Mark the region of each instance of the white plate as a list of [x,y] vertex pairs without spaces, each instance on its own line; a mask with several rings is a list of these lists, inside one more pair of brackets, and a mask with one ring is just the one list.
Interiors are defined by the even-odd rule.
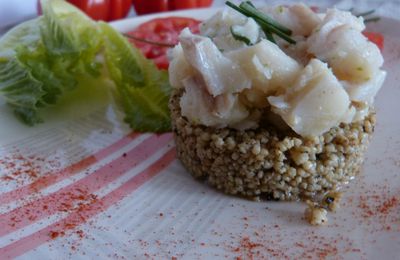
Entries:
[[[385,68],[388,72],[388,77],[376,100],[378,123],[361,175],[348,186],[340,211],[329,215],[329,225],[322,227],[311,227],[302,218],[305,204],[278,202],[254,202],[224,195],[193,179],[175,158],[171,135],[129,135],[129,129],[122,121],[122,114],[112,105],[104,108],[96,107],[81,115],[72,114],[69,120],[52,119],[46,123],[34,128],[25,127],[15,120],[5,104],[0,104],[0,177],[0,257],[18,257],[22,259],[104,258],[203,259],[231,259],[237,257],[243,259],[275,258],[302,259],[306,258],[353,259],[398,259],[400,252],[400,183],[399,179],[400,161],[400,122],[398,114],[400,110],[400,34],[398,21],[384,18],[380,22],[370,25],[370,29],[383,33],[385,37]],[[180,15],[202,19],[211,15],[216,9],[204,9],[133,18],[113,23],[114,27],[121,31],[127,31],[143,21],[160,16]]]

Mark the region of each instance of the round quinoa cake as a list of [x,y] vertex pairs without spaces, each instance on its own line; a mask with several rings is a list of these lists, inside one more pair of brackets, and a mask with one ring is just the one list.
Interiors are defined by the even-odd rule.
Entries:
[[359,173],[363,158],[375,125],[375,115],[373,111],[361,121],[348,124],[342,123],[337,127],[332,128],[322,135],[314,138],[305,138],[298,135],[293,131],[281,131],[271,126],[265,126],[251,130],[241,131],[230,128],[216,128],[193,124],[181,115],[180,100],[184,90],[180,89],[174,89],[170,99],[170,106],[172,122],[178,156],[185,167],[195,178],[203,179],[216,188],[228,194],[243,196],[256,199],[292,200],[309,199],[323,194],[330,190],[334,190],[347,183]]

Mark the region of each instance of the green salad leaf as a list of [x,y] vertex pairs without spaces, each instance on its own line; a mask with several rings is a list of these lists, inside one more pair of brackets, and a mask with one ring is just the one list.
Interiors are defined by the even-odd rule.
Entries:
[[8,60],[0,60],[0,89],[8,103],[13,107],[16,114],[18,116],[26,123],[30,125],[41,122],[41,120],[37,114],[37,110],[40,105],[40,100],[45,93],[42,88],[43,84],[34,78],[28,69],[23,66],[17,59],[12,59]]
[[93,48],[99,40],[99,33],[95,22],[91,20],[82,12],[80,10],[64,1],[42,0],[43,8],[43,15],[44,23],[41,29],[42,39],[49,54],[54,55],[75,55]]
[[99,23],[105,38],[106,49],[105,54],[107,66],[111,77],[115,83],[126,115],[125,120],[134,130],[141,131],[164,132],[171,130],[171,125],[168,104],[171,88],[168,82],[168,75],[166,71],[158,70],[153,62],[146,59],[138,49],[132,47],[128,40],[106,23]]
[[58,99],[64,92],[75,88],[80,78],[89,72],[93,75],[100,75],[100,68],[95,61],[96,54],[101,49],[101,37],[96,25],[75,7],[63,1],[42,1],[44,15],[37,19],[26,22],[7,33],[0,41],[0,91],[5,97],[8,103],[13,107],[16,114],[26,123],[30,126],[43,121],[39,113],[39,109],[56,103]]
[[40,39],[40,34],[39,27],[43,19],[39,18],[21,24],[8,32],[0,41],[0,91],[4,96],[8,103],[13,107],[16,114],[26,123],[31,125],[41,121],[36,112],[42,97],[45,93],[41,82],[34,78],[30,70],[18,57],[22,54],[28,51],[34,51],[36,48]]
[[7,33],[0,39],[0,56],[4,61],[4,59],[13,57],[15,54],[15,48],[16,44],[23,45],[27,47],[35,47],[40,38],[40,26],[43,18],[37,18],[39,19],[30,20],[22,23],[12,29]]
[[[77,8],[62,0],[41,0],[43,16],[17,26],[0,39],[0,92],[21,120],[30,126],[43,121],[41,111],[54,105],[68,92],[78,88],[94,88],[104,92],[104,87],[96,87],[99,83],[98,79],[109,79],[115,84],[109,90],[116,94],[117,98],[125,112],[126,116],[125,120],[134,130],[159,132],[170,130],[170,121],[168,103],[171,88],[168,82],[167,73],[157,69],[153,62],[148,60],[119,33],[106,23],[93,21]],[[88,76],[94,80],[88,83]],[[85,84],[78,84],[84,80]]]

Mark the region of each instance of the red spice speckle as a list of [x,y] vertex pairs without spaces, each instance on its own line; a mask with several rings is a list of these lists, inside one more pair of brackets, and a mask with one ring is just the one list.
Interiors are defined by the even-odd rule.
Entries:
[[[247,232],[239,233],[234,233],[218,230],[211,232],[211,236],[224,237],[224,241],[217,241],[220,243],[212,243],[207,240],[201,243],[193,238],[178,240],[163,240],[149,241],[141,240],[140,244],[143,248],[138,258],[143,257],[143,253],[148,258],[162,258],[158,254],[149,251],[155,247],[166,253],[163,258],[177,259],[182,256],[170,248],[178,248],[188,242],[194,244],[193,246],[208,246],[204,249],[223,246],[229,252],[225,257],[231,259],[235,257],[239,259],[301,259],[330,258],[339,259],[349,253],[357,259],[363,258],[366,254],[359,248],[355,248],[355,243],[345,236],[338,234],[324,236],[317,229],[302,228],[294,231],[278,221],[280,225],[273,223],[259,227],[254,227],[261,221],[254,221],[254,216],[238,217],[239,226]],[[366,230],[381,231],[399,231],[400,193],[395,193],[384,186],[375,185],[374,187],[356,195],[352,207],[343,208],[343,210],[351,210],[354,206],[356,219],[363,225],[366,223],[371,226]],[[71,193],[65,193],[47,205],[37,208],[45,211],[70,213],[75,212],[84,212],[98,201],[97,196],[82,189],[76,189]],[[87,215],[79,214],[80,221],[74,220],[61,224],[48,233],[49,239],[56,239],[68,234],[73,234],[79,239],[88,238],[83,230],[77,230],[78,225],[87,220]],[[40,178],[43,172],[37,171],[33,174],[28,173],[12,174],[7,173],[2,179],[12,181],[21,177]],[[154,216],[177,218],[184,214],[183,212],[165,213],[155,211]],[[11,163],[7,165],[13,169],[22,166],[26,168],[35,169],[35,163]],[[24,212],[30,221],[36,221],[38,212],[34,210]],[[21,219],[17,216],[12,216],[10,226],[15,226]],[[55,209],[52,204],[61,198],[62,202]],[[381,223],[379,230],[375,229],[375,222]],[[23,157],[28,160],[36,160],[33,156]],[[69,248],[76,251],[76,243]],[[171,231],[169,235],[175,237],[175,231]],[[0,159],[0,168],[4,166]],[[279,234],[272,237],[270,233]],[[268,208],[269,212],[274,210]],[[226,233],[230,234],[225,238]],[[193,216],[198,216],[196,212]],[[111,214],[106,217],[111,218]],[[165,220],[160,218],[160,222]],[[181,235],[177,231],[176,235]],[[375,239],[370,242],[375,243]],[[169,249],[164,251],[164,247]],[[295,238],[290,240],[291,236]]]
[[23,184],[27,182],[32,182],[39,179],[39,178],[47,173],[51,169],[58,169],[60,166],[57,158],[51,159],[44,157],[40,155],[24,155],[20,150],[15,150],[0,158],[0,173],[5,174],[0,177],[1,181],[10,182],[12,181],[18,184]]
[[61,236],[64,236],[65,234],[65,232],[62,232],[52,231],[49,233],[49,237],[52,239],[55,239]]
[[393,196],[394,197],[389,198],[383,202],[383,203],[379,209],[378,210],[380,213],[385,214],[389,213],[390,210],[399,205],[399,200],[398,198]]
[[85,237],[85,235],[83,231],[84,230],[78,230],[74,232],[80,237],[78,238],[82,238],[81,239]]
[[393,192],[390,191],[387,185],[379,185],[375,184],[372,189],[365,189],[365,193],[357,197],[358,203],[354,209],[352,214],[358,220],[361,225],[365,225],[369,230],[371,232],[388,231],[395,230],[400,231],[400,220],[398,216],[400,212],[400,190]]
[[51,239],[55,239],[59,236],[59,232],[51,231],[49,234],[49,235]]
[[242,253],[246,259],[254,259],[254,257],[260,256],[260,249],[264,248],[262,247],[264,246],[260,243],[256,243],[251,241],[249,237],[245,237],[241,239],[239,247],[234,249],[233,251]]

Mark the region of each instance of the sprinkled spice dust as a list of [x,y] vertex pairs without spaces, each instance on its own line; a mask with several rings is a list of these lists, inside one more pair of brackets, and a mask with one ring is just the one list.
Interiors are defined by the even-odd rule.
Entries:
[[[89,212],[98,210],[102,206],[96,195],[89,192],[87,188],[83,185],[69,189],[65,192],[57,192],[46,196],[40,193],[41,186],[48,186],[45,180],[48,175],[60,170],[61,168],[60,158],[33,154],[30,152],[23,152],[16,148],[5,154],[0,157],[0,185],[4,187],[12,184],[15,188],[30,184],[31,192],[29,196],[23,198],[21,206],[14,209],[7,207],[9,211],[4,217],[2,223],[7,226],[7,232],[11,232],[17,229],[23,228],[28,224],[39,221],[54,214],[65,214],[72,217],[66,218],[67,221],[61,221],[56,224],[52,230],[48,232],[49,240],[55,240],[68,234],[68,236],[74,235],[78,241],[82,241],[86,236],[85,231],[76,228],[83,223],[87,223],[90,217]],[[80,242],[74,242],[71,246],[71,250],[76,250]]]
[[[261,226],[256,223],[265,223],[260,219],[275,210],[273,205],[266,204],[261,207],[269,212],[261,215],[259,211],[250,211],[246,203],[241,203],[243,208],[239,210],[246,212],[245,216],[241,215],[236,217],[237,223],[245,232],[238,233],[218,227],[218,222],[212,222],[212,232],[209,233],[211,237],[217,237],[217,242],[210,241],[208,237],[202,240],[190,232],[182,237],[180,232],[171,227],[166,237],[162,237],[164,234],[153,231],[153,235],[158,235],[159,239],[139,239],[133,236],[124,246],[121,250],[121,255],[110,254],[108,258],[125,259],[123,255],[132,256],[132,251],[126,248],[138,245],[139,250],[135,258],[164,259],[179,259],[186,256],[180,248],[194,247],[203,249],[192,254],[200,259],[204,258],[202,252],[214,248],[223,249],[212,255],[216,257],[234,259],[319,259],[329,258],[340,259],[350,256],[359,259],[367,259],[365,249],[359,244],[340,234],[331,234],[325,236],[317,229],[306,227],[293,230],[280,222]],[[381,183],[374,185],[366,185],[357,189],[357,194],[353,196],[351,203],[347,201],[342,209],[353,213],[354,217],[360,224],[369,226],[368,230],[389,232],[400,231],[400,199],[400,190],[393,192],[390,185]],[[96,238],[90,236],[89,231],[80,230],[79,226],[86,222],[90,224],[89,229],[99,228],[96,224],[92,224],[88,213],[97,207],[102,207],[97,196],[82,188],[53,198],[50,203],[43,205],[42,211],[60,213],[75,214],[74,219],[58,224],[48,232],[49,241],[58,239],[66,236],[70,237],[62,247],[69,248],[71,257],[75,256],[78,251],[83,255],[82,241]],[[154,214],[155,219],[161,222],[179,219],[179,215],[186,213],[182,211],[171,211],[158,209]],[[32,210],[22,213],[30,221],[37,221],[40,217],[39,211]],[[286,214],[281,215],[290,224],[299,222],[299,217]],[[23,161],[32,159],[34,163],[24,163],[26,167],[34,168],[35,156],[23,157],[15,156]],[[13,215],[10,224],[15,226],[22,221],[18,215]],[[343,228],[349,224],[332,223],[328,227]],[[8,169],[19,167],[9,159]],[[13,176],[8,173],[4,180],[13,181]],[[189,217],[194,219],[200,212],[192,212]],[[104,244],[110,248],[115,248],[112,242]],[[40,179],[41,173],[39,167],[37,177],[31,177]],[[47,163],[43,157],[36,161]],[[4,167],[3,163],[5,158],[0,160],[0,167]],[[381,223],[378,229],[375,222]],[[231,207],[238,207],[233,203]],[[53,203],[58,203],[55,208]],[[106,218],[112,218],[109,214]],[[31,205],[28,201],[26,205]]]
[[51,171],[58,170],[61,166],[58,158],[53,158],[51,159],[42,155],[30,154],[16,150],[9,153],[0,157],[0,181],[3,181],[2,184],[6,184],[10,182],[14,182],[18,185],[24,185],[24,184],[38,180],[40,177],[45,175]]
[[[349,238],[344,234],[330,232],[326,235],[317,228],[310,227],[305,224],[301,227],[292,225],[298,223],[298,219],[282,223],[274,222],[267,225],[260,222],[264,217],[258,209],[254,210],[243,205],[243,210],[247,211],[247,215],[241,216],[233,215],[229,223],[214,222],[209,229],[203,231],[200,237],[190,231],[183,232],[171,227],[166,227],[159,229],[155,226],[152,235],[148,233],[139,239],[135,231],[129,230],[124,231],[131,239],[126,241],[127,246],[137,248],[134,258],[167,259],[182,258],[201,259],[220,258],[241,260],[248,259],[323,259],[327,258],[340,259],[347,257],[353,257],[357,259],[366,259],[365,252],[355,244],[358,244]],[[180,215],[191,216],[196,215],[193,211],[190,215],[183,212],[177,213],[164,209],[164,219],[158,221],[172,221],[174,215],[179,223]],[[189,255],[182,249],[191,248]],[[155,218],[158,218],[159,212],[155,211]],[[208,236],[203,236],[205,231]],[[137,228],[142,229],[140,224]]]
[[[333,257],[335,259],[344,259],[344,256],[350,254],[359,259],[365,258],[365,254],[360,249],[353,246],[353,242],[348,238],[339,234],[328,236],[321,235],[313,228],[309,228],[300,230],[292,231],[275,224],[271,225],[265,225],[256,228],[252,226],[251,230],[256,230],[252,234],[241,236],[230,233],[231,240],[226,246],[229,251],[234,254],[237,260],[252,259],[324,259]],[[293,237],[302,239],[297,241]],[[236,245],[232,244],[236,240]]]
[[[64,194],[60,194],[60,197],[54,199],[60,199],[64,200],[59,207],[52,211],[61,212],[74,213],[73,217],[67,219],[67,221],[59,223],[51,232],[58,232],[64,235],[66,231],[71,231],[77,235],[81,239],[85,238],[85,234],[83,230],[77,230],[75,229],[83,223],[87,223],[89,219],[88,212],[95,211],[102,207],[96,195],[89,193],[85,190],[80,188],[76,188],[73,192],[69,192]],[[50,202],[51,205],[54,202]]]
[[[54,240],[60,237],[68,236],[67,245],[72,252],[76,253],[83,249],[81,246],[84,240],[90,239],[90,234],[86,233],[84,230],[79,228],[83,223],[87,223],[90,227],[94,227],[95,223],[91,220],[92,212],[96,212],[102,209],[103,205],[96,195],[89,193],[86,189],[78,188],[73,191],[66,193],[60,195],[58,199],[64,200],[64,202],[60,203],[58,208],[52,210],[52,212],[64,212],[68,214],[68,217],[56,224],[48,234],[50,240]],[[50,206],[57,203],[54,201],[50,201]],[[85,251],[80,251],[81,254],[85,255]],[[91,239],[96,240],[93,236]],[[70,255],[73,255],[71,251]],[[113,258],[117,260],[117,257]]]
[[248,259],[258,259],[265,256],[267,254],[266,253],[272,257],[287,258],[285,259],[289,258],[281,252],[276,247],[275,249],[273,244],[267,245],[261,244],[263,243],[253,242],[253,236],[251,240],[249,237],[244,237],[240,240],[240,244],[239,247],[231,249],[236,254],[241,255],[236,257],[237,260]]
[[[346,257],[353,257],[357,259],[366,259],[366,250],[357,241],[347,238],[345,234],[321,232],[317,229],[299,225],[297,214],[292,214],[294,217],[292,222],[286,220],[271,223],[271,219],[266,221],[262,211],[265,213],[265,206],[255,203],[255,208],[244,202],[237,204],[224,204],[223,211],[233,207],[232,212],[247,212],[243,214],[234,214],[227,221],[234,219],[236,227],[231,229],[231,223],[214,222],[209,224],[210,229],[202,230],[202,234],[208,234],[200,237],[190,231],[186,233],[161,223],[169,222],[179,226],[180,218],[192,218],[196,215],[202,215],[202,209],[194,211],[189,213],[174,206],[170,206],[162,209],[158,208],[148,214],[155,223],[159,222],[163,226],[162,230],[156,223],[153,229],[143,237],[134,231],[144,228],[147,224],[141,224],[132,229],[123,226],[116,233],[122,232],[126,235],[123,243],[118,250],[123,255],[138,259],[146,258],[145,253],[149,259],[171,259],[175,257],[179,259],[186,257],[194,259],[216,258],[237,259],[318,259],[322,258],[339,259]],[[275,206],[272,202],[267,209],[268,213],[273,213]],[[198,248],[198,250],[189,250],[189,255],[181,248],[189,248]],[[111,251],[117,244],[107,246]],[[163,213],[164,217],[160,218],[159,213]],[[264,222],[269,222],[269,224],[261,226]],[[140,211],[135,211],[135,214],[140,214]],[[288,215],[282,211],[281,215]],[[288,240],[292,236],[293,238]]]
[[[65,213],[69,214],[74,213],[73,217],[68,218],[68,221],[61,222],[55,226],[55,228],[49,232],[49,237],[54,239],[65,235],[65,231],[75,229],[75,228],[88,220],[88,211],[96,210],[101,206],[96,195],[89,193],[86,189],[79,187],[70,191],[51,194],[42,199],[29,201],[23,207],[15,209],[7,213],[8,225],[11,227],[15,227],[20,228],[24,227],[27,223],[37,221],[48,216],[55,214]],[[84,232],[79,230],[75,232],[80,238],[84,237]]]
[[355,204],[353,208],[352,215],[358,220],[359,224],[364,226],[371,232],[391,231],[400,232],[400,188],[394,191],[390,191],[389,186],[381,184],[374,184],[370,187],[363,189],[363,193],[357,196],[351,204]]

